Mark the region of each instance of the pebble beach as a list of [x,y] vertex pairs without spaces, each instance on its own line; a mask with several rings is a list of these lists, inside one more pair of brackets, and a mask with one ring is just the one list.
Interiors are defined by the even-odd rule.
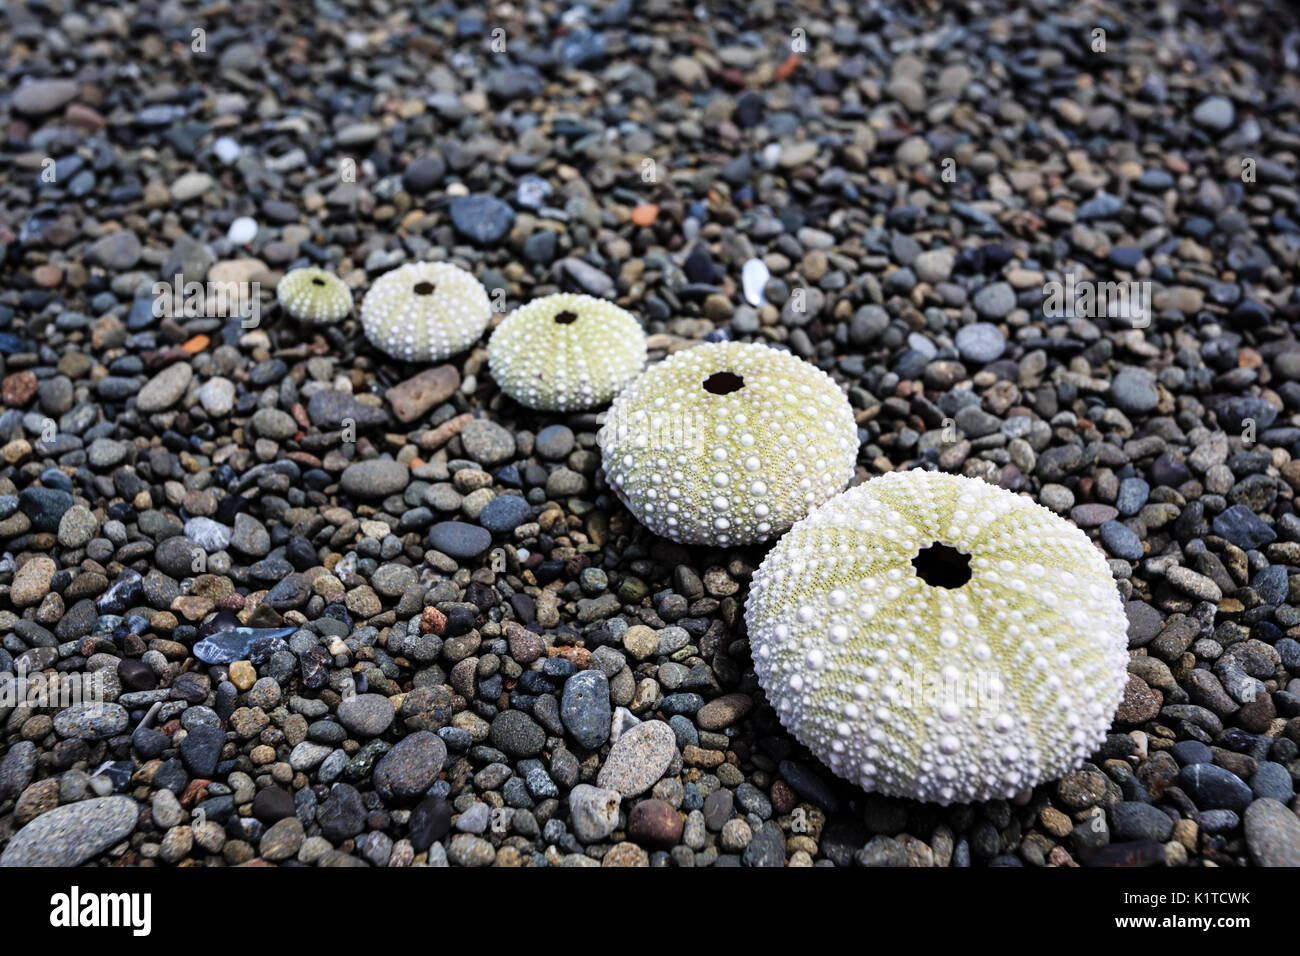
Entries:
[[[0,12],[0,866],[740,867],[1300,867],[1300,294],[1300,16],[1286,3],[827,3],[535,2],[489,7],[320,0],[312,5],[43,2]],[[859,440],[852,485],[914,467],[964,476],[1025,496],[1082,530],[1105,559],[1127,616],[1127,684],[1103,745],[1077,769],[1004,799],[944,806],[869,792],[835,775],[784,728],[757,678],[744,618],[751,580],[771,545],[677,544],[648,530],[610,487],[597,438],[606,410],[535,411],[506,396],[488,368],[490,330],[530,300],[563,291],[609,300],[641,323],[650,365],[703,343],[766,343],[819,368],[847,400]],[[492,310],[489,330],[448,358],[404,362],[372,344],[360,319],[367,292],[391,269],[450,262],[482,283]],[[275,294],[285,275],[310,266],[339,277],[357,304],[338,320],[296,320]],[[95,698],[52,705],[23,695],[57,680]]]

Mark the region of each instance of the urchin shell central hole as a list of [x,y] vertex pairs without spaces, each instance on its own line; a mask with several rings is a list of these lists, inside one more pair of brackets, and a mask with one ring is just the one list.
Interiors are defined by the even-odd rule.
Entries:
[[313,285],[320,286],[324,286],[325,284],[324,280],[319,277],[314,277],[311,281]]
[[716,395],[723,395],[735,392],[744,387],[744,380],[742,376],[730,371],[720,371],[712,374],[704,380],[703,387],[706,391]]
[[918,576],[930,586],[951,589],[959,588],[968,582],[972,575],[970,568],[970,555],[952,547],[939,543],[935,543],[920,550],[912,562]]
[[422,296],[432,295],[435,291],[435,287],[434,283],[427,281],[422,281],[415,284],[412,290],[414,294]]
[[565,310],[557,313],[554,317],[554,323],[566,325],[575,322],[580,317],[575,313],[569,310]]

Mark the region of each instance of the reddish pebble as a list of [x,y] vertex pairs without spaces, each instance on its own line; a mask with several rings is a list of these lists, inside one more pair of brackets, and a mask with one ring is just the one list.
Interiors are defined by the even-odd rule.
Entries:
[[639,843],[656,847],[667,848],[675,846],[679,841],[683,833],[684,821],[680,813],[665,801],[657,799],[648,799],[636,804],[632,809],[628,818],[628,834],[631,839]]
[[637,225],[643,227],[652,225],[656,221],[659,211],[658,205],[654,204],[644,204],[636,207],[632,210],[630,217],[632,222]]
[[422,611],[420,628],[422,633],[433,633],[441,637],[445,632],[446,624],[446,616],[435,607],[429,606]]

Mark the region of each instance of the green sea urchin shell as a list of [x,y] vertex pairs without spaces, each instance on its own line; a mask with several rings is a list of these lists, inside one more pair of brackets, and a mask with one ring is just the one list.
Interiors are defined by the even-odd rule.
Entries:
[[322,269],[311,267],[291,270],[281,278],[276,288],[277,299],[282,307],[295,319],[302,322],[317,324],[332,324],[340,321],[351,313],[353,306],[353,298],[350,288],[338,277]]
[[839,495],[794,526],[771,550],[753,577],[745,615],[756,673],[782,723],[837,774],[869,790],[943,804],[1004,798],[1075,768],[1103,742],[1127,684],[1127,620],[1106,560],[1079,529],[1028,499],[975,479],[921,471],[886,474]]
[[373,283],[362,304],[361,319],[366,336],[373,345],[392,357],[410,362],[425,362],[442,360],[466,350],[478,339],[490,321],[491,306],[485,289],[472,274],[450,263],[409,263],[386,273]]
[[494,331],[488,347],[491,373],[504,392],[516,401],[531,408],[552,411],[581,410],[607,404],[641,371],[646,359],[646,338],[636,317],[610,302],[586,295],[563,293],[542,297],[512,312]]
[[598,436],[608,482],[635,516],[655,533],[684,544],[740,545],[770,539],[844,488],[852,476],[859,444],[852,410],[838,386],[822,371],[790,354],[766,346],[733,342],[704,344],[672,355],[637,378],[617,397]]

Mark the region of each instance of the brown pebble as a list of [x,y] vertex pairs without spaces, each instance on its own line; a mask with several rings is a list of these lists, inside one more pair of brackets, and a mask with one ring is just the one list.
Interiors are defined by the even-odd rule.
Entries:
[[416,420],[427,411],[451,397],[460,385],[460,374],[453,365],[443,365],[428,369],[386,391],[385,396],[399,421],[406,423]]
[[424,451],[432,451],[441,447],[473,420],[472,414],[464,413],[453,418],[432,430],[421,434],[417,440],[417,445]]
[[658,799],[647,799],[633,806],[628,818],[628,834],[631,839],[643,844],[667,849],[677,844],[683,832],[684,821],[680,813],[665,801]]
[[36,375],[30,371],[22,371],[11,374],[0,381],[0,398],[7,407],[14,408],[20,408],[25,406],[37,392],[38,382]]

